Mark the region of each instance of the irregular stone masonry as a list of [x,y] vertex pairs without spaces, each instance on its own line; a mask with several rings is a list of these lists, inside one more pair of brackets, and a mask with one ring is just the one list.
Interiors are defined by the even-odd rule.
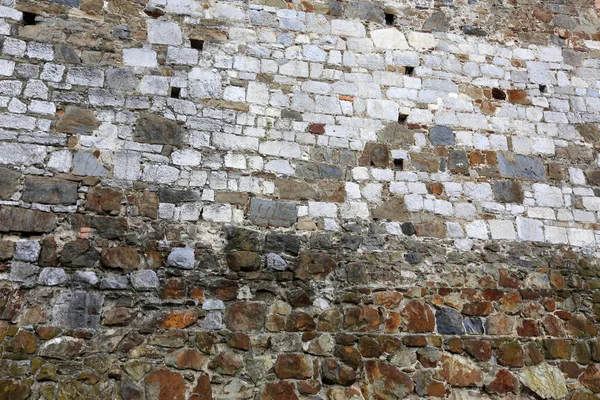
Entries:
[[600,44],[598,2],[474,1],[356,2],[167,0],[150,2],[81,0],[21,1],[0,6],[0,399],[136,399],[169,400],[248,399],[277,400],[304,399],[595,399],[600,394],[600,265],[597,258],[600,245]]

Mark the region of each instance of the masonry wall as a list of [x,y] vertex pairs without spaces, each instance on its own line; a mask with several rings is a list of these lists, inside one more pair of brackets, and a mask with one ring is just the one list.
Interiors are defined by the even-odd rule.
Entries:
[[449,399],[600,399],[600,265],[598,259],[600,243],[600,38],[597,6],[591,1],[430,1],[400,2],[196,1],[62,0],[38,2],[4,0],[0,18],[0,400],[47,399],[207,400],[211,399],[326,400]]

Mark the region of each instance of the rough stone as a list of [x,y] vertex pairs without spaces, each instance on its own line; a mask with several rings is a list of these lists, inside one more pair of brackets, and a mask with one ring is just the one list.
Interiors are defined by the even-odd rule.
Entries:
[[523,385],[525,386],[542,398],[547,399],[557,399],[564,398],[567,394],[567,388],[565,379],[563,375],[557,367],[552,366],[545,362],[536,365],[524,367],[519,375],[519,378]]
[[53,179],[29,178],[25,180],[25,189],[23,195],[23,201],[49,204],[74,204],[77,200],[77,184],[72,182],[64,181]]
[[184,269],[193,269],[195,265],[195,260],[194,249],[188,248],[175,248],[171,250],[171,251],[167,259],[167,265],[168,267]]
[[455,145],[455,136],[453,131],[450,127],[437,125],[430,129],[429,134],[429,139],[432,144],[438,146],[451,145]]
[[16,191],[21,174],[13,170],[6,168],[0,167],[0,200],[6,200],[12,197]]
[[58,121],[55,128],[57,132],[62,132],[66,133],[88,135],[93,133],[100,125],[93,111],[88,109],[85,109],[73,106],[67,106],[64,113]]
[[92,246],[88,240],[77,240],[75,241],[67,242],[63,248],[61,260],[61,265],[65,267],[84,267],[89,268],[93,267],[100,258],[100,253]]
[[139,118],[137,122],[134,134],[134,139],[139,142],[145,143],[170,145],[178,147],[182,146],[183,142],[183,132],[177,123],[159,116],[152,114],[142,114]]
[[465,330],[463,324],[463,318],[459,312],[450,308],[442,308],[438,310],[437,309],[435,317],[437,328],[438,333],[442,334],[455,335],[461,335],[465,333]]
[[272,201],[256,198],[251,198],[250,209],[247,217],[254,223],[261,226],[288,227],[295,224],[297,216],[296,206],[292,203]]
[[108,174],[108,170],[102,166],[100,162],[92,152],[83,151],[79,151],[74,153],[72,162],[73,164],[73,168],[72,173],[76,175],[85,176],[95,176],[100,177],[104,176]]

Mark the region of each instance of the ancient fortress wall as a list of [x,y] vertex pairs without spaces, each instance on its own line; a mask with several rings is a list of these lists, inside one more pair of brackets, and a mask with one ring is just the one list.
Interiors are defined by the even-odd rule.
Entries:
[[378,2],[342,1],[88,0],[4,1],[0,16],[0,400],[45,399],[207,400],[212,399],[296,400],[479,399],[599,399],[600,388],[600,221],[600,4],[591,0],[426,0]]

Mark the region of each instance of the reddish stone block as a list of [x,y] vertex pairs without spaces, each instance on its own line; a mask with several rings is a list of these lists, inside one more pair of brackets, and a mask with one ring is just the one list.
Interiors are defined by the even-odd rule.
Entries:
[[201,370],[208,357],[204,355],[198,351],[193,349],[179,349],[168,353],[165,357],[165,365],[173,367],[179,369],[186,369]]
[[294,312],[288,316],[285,325],[285,330],[289,332],[295,332],[302,331],[300,332],[314,331],[316,328],[316,324],[312,316],[304,312]]
[[349,331],[360,332],[370,332],[377,331],[381,323],[381,318],[377,309],[365,306],[360,307],[355,307],[347,309],[344,321],[344,328]]
[[600,364],[590,364],[584,371],[579,378],[579,381],[586,387],[594,393],[600,393]]
[[317,320],[317,330],[330,332],[331,331],[336,331],[340,326],[342,322],[343,317],[339,310],[335,308],[331,308],[326,310],[320,314]]
[[196,385],[192,390],[192,394],[189,400],[213,400],[211,387],[210,382],[210,377],[207,375],[201,375],[197,378]]
[[362,357],[360,353],[355,348],[348,346],[336,345],[334,354],[343,362],[354,369],[356,369],[361,365],[362,361]]
[[520,324],[517,328],[517,332],[519,336],[524,337],[536,337],[541,335],[541,334],[537,320],[525,319],[524,320],[520,320]]
[[435,325],[435,318],[430,306],[419,300],[411,300],[406,305],[401,313],[406,325],[405,326],[406,331],[419,333],[426,332],[433,332]]
[[370,358],[377,358],[383,354],[383,350],[379,344],[375,339],[368,337],[360,337],[358,344],[358,349],[363,357]]
[[294,389],[294,384],[290,382],[285,382],[281,381],[283,382],[267,383],[264,391],[262,395],[262,400],[298,400],[298,397]]
[[471,316],[484,316],[488,315],[493,311],[493,307],[491,302],[487,301],[480,302],[475,302],[464,304],[462,311],[463,314]]
[[410,377],[394,366],[378,360],[366,361],[364,369],[367,381],[366,390],[368,394],[368,398],[379,400],[396,398],[397,399],[403,398],[414,391],[414,385]]
[[170,313],[160,316],[157,321],[157,327],[163,329],[181,329],[193,325],[198,320],[197,316],[194,312],[190,311],[171,311]]
[[308,126],[308,130],[310,133],[317,134],[321,135],[325,133],[325,125],[321,123],[313,123]]
[[246,334],[241,332],[237,332],[230,335],[227,342],[230,347],[234,348],[248,351],[250,348],[250,337]]
[[275,373],[279,379],[310,379],[313,375],[312,361],[310,357],[302,354],[280,354],[277,358],[274,368]]
[[488,391],[502,395],[509,393],[517,393],[519,389],[519,381],[509,370],[503,369],[499,369],[495,375],[492,381],[485,385]]
[[441,370],[440,372],[442,376],[450,385],[458,387],[467,387],[480,385],[483,380],[483,372],[474,364],[464,357],[456,356],[443,355],[441,361]]
[[266,306],[262,303],[240,302],[236,302],[229,305],[226,309],[224,317],[224,323],[231,331],[254,331],[262,329],[265,323]]
[[414,335],[411,335],[403,337],[403,342],[406,346],[411,347],[423,347],[427,346],[427,340],[426,336]]
[[491,359],[492,351],[491,345],[489,341],[479,340],[464,340],[464,349],[469,355],[473,357],[479,361],[486,362]]
[[151,398],[158,400],[185,400],[185,392],[186,394],[185,382],[180,374],[166,370],[155,370],[146,376],[145,380],[146,388],[146,394]]
[[349,386],[353,384],[357,379],[357,373],[350,368],[341,364],[337,360],[331,359],[324,359],[321,364],[321,374],[322,382],[326,384],[338,384],[344,386]]
[[375,300],[376,304],[386,307],[388,309],[390,309],[398,307],[403,298],[402,293],[394,291],[388,291],[384,292],[379,292],[375,294]]
[[319,381],[315,380],[305,380],[297,382],[296,386],[298,391],[302,394],[311,395],[315,395],[319,393],[322,387]]

